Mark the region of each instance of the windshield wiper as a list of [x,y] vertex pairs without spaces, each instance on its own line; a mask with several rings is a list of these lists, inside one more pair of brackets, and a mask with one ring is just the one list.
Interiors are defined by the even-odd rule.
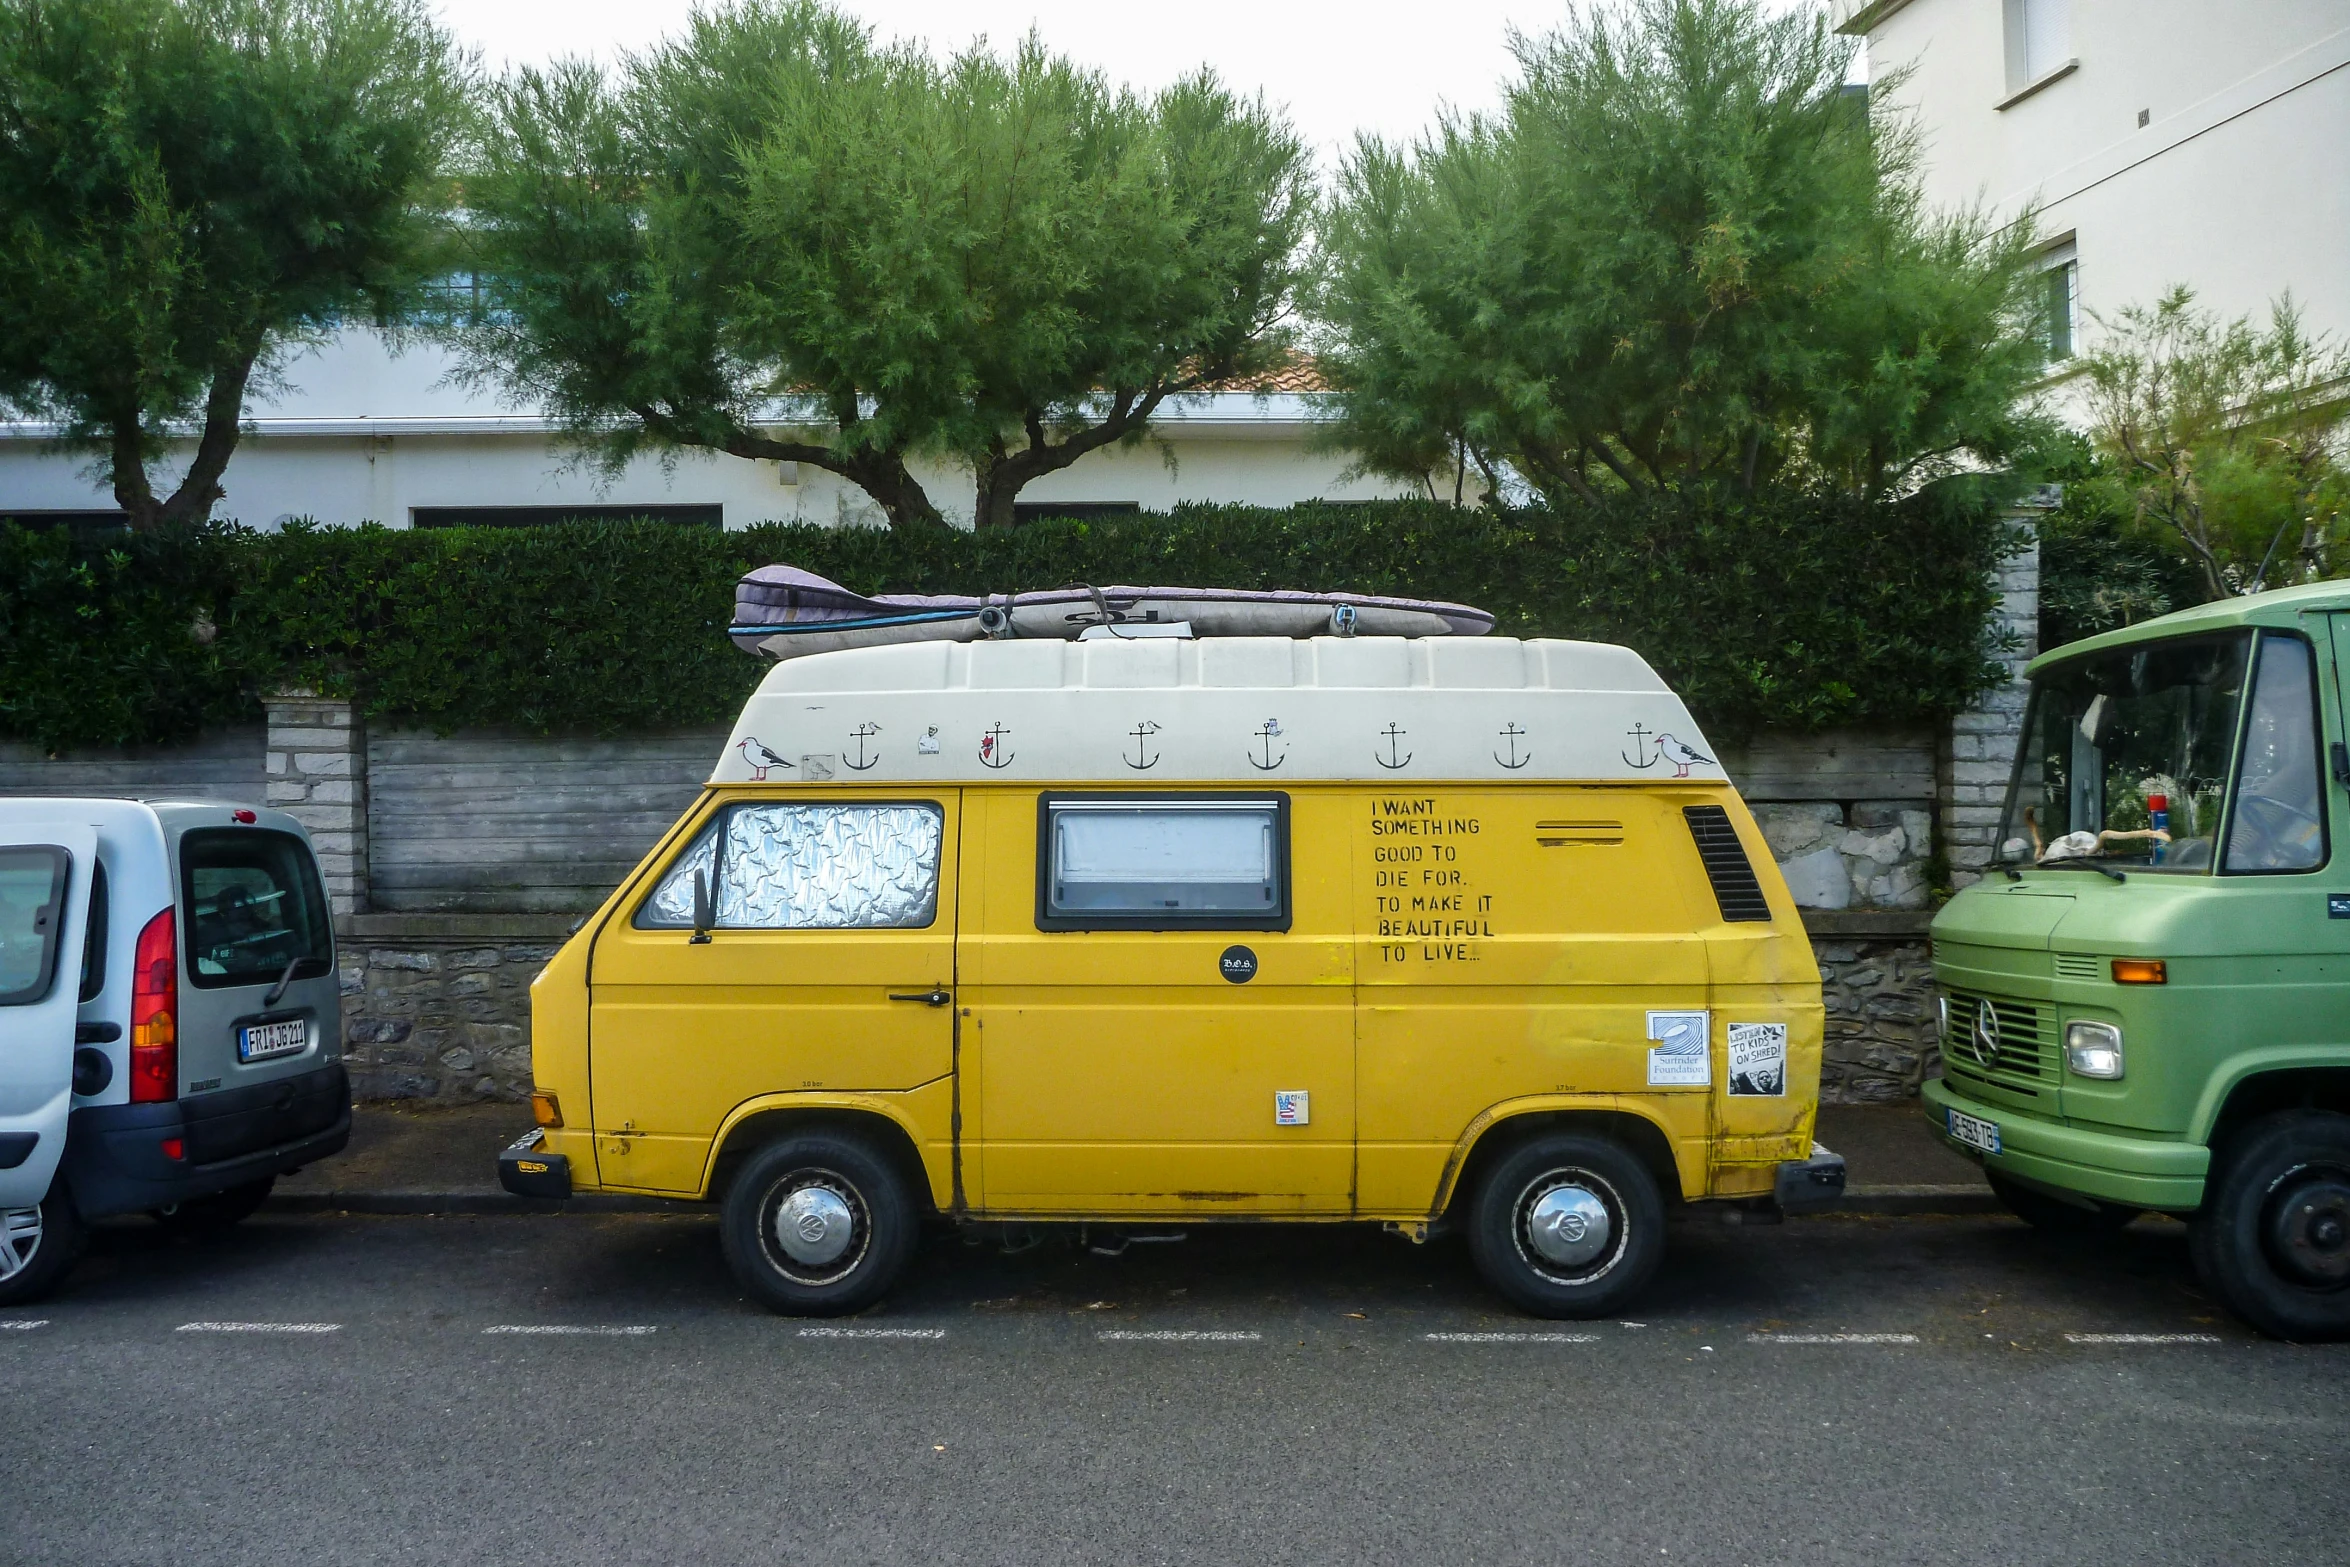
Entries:
[[2075,868],[2092,870],[2118,883],[2126,882],[2125,873],[2097,860],[2078,857],[2069,857],[2065,859],[2039,863],[2034,868],[2044,870],[2051,870]]

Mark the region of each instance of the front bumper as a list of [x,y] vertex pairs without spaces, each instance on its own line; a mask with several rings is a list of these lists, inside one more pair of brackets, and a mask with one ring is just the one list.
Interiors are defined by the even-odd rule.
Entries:
[[498,1160],[498,1174],[502,1188],[515,1195],[534,1198],[569,1199],[573,1194],[567,1156],[543,1151],[544,1131],[534,1128],[501,1151]]
[[[61,1173],[83,1218],[92,1219],[165,1208],[292,1171],[342,1150],[348,1142],[351,1124],[349,1084],[339,1062],[292,1078],[165,1103],[85,1107],[71,1112]],[[186,1156],[174,1161],[162,1151],[167,1139],[181,1142]]]
[[[2137,1208],[2189,1212],[2201,1207],[2210,1160],[2209,1149],[2197,1144],[2129,1137],[2070,1126],[1975,1101],[1952,1090],[1944,1078],[1925,1082],[1921,1093],[1929,1115],[1948,1146],[1980,1162],[1986,1170],[2035,1186]],[[1952,1108],[1999,1126],[2002,1152],[1991,1156],[1949,1137],[1947,1111]]]

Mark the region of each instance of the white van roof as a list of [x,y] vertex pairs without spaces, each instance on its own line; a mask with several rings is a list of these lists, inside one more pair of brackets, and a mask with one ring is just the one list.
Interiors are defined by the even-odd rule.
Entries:
[[1544,638],[1245,638],[915,643],[825,653],[779,663],[749,700],[710,779],[712,783],[1160,782],[1334,780],[1727,780],[1684,705],[1638,654],[1620,646]]

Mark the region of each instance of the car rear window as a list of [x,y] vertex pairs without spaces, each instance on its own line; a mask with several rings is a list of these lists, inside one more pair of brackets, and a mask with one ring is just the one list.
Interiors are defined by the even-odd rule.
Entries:
[[300,959],[295,978],[324,974],[331,965],[331,930],[327,903],[307,845],[294,835],[264,829],[228,828],[194,830],[182,837],[180,850],[188,980],[201,989],[273,983]]
[[29,1005],[41,1001],[48,993],[56,959],[71,858],[63,848],[37,845],[0,846],[0,1006]]

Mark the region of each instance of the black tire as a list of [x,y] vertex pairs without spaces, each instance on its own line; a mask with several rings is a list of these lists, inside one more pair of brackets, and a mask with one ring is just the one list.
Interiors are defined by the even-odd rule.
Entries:
[[2288,1341],[2305,1342],[2350,1338],[2350,1115],[2298,1109],[2274,1114],[2251,1124],[2216,1157],[2203,1208],[2190,1223],[2190,1250],[2201,1279],[2229,1309],[2263,1332]]
[[205,1197],[182,1202],[169,1209],[154,1211],[150,1216],[169,1232],[195,1239],[209,1238],[223,1233],[254,1213],[268,1197],[274,1185],[274,1175]]
[[[756,1152],[736,1175],[723,1201],[720,1235],[727,1260],[743,1286],[770,1309],[785,1315],[829,1316],[860,1312],[881,1298],[910,1263],[919,1236],[918,1215],[905,1179],[868,1140],[850,1132],[827,1130],[790,1134]],[[810,1260],[788,1253],[780,1222],[788,1216],[784,1205],[801,1192],[818,1193],[799,1217],[839,1218],[826,1196],[846,1210],[848,1228],[838,1256]],[[828,1249],[837,1232],[800,1231],[800,1246]]]
[[2140,1210],[2098,1201],[2092,1209],[2079,1207],[1994,1173],[1986,1172],[1987,1180],[1997,1198],[2009,1211],[2035,1229],[2052,1235],[2079,1239],[2116,1234],[2139,1216]]
[[[1664,1201],[1655,1178],[1640,1160],[1616,1142],[1594,1135],[1555,1134],[1538,1137],[1506,1155],[1486,1174],[1474,1196],[1467,1228],[1471,1254],[1488,1284],[1517,1307],[1533,1315],[1552,1318],[1585,1318],[1609,1315],[1623,1308],[1648,1284],[1664,1252]],[[1591,1255],[1563,1262],[1546,1256],[1535,1233],[1535,1222],[1548,1216],[1559,1220],[1550,1244],[1573,1252],[1592,1244]],[[1593,1208],[1606,1216],[1609,1231],[1595,1243],[1590,1238]],[[1569,1211],[1545,1213],[1541,1204],[1552,1194],[1564,1194]]]
[[0,1210],[0,1307],[17,1306],[45,1298],[72,1267],[86,1242],[86,1230],[63,1183],[56,1183],[36,1208]]

